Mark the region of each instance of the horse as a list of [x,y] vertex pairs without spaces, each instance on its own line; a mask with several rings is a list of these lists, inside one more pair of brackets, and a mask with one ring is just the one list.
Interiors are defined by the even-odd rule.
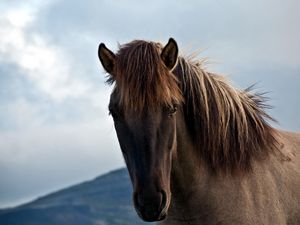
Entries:
[[119,46],[118,53],[114,53],[101,43],[98,49],[98,57],[107,74],[107,83],[114,85],[109,104],[109,113],[113,117],[114,125],[120,146],[130,177],[133,188],[132,200],[137,213],[143,221],[156,222],[161,225],[241,225],[300,225],[300,134],[276,129],[271,124],[272,117],[265,111],[268,105],[263,94],[255,93],[252,88],[243,90],[232,87],[224,76],[209,72],[203,68],[203,62],[193,57],[180,56],[177,42],[171,37],[165,46],[156,42],[137,40]]

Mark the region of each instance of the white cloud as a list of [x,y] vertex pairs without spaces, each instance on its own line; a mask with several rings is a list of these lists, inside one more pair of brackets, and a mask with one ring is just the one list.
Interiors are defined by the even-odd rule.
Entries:
[[33,18],[32,14],[30,11],[30,10],[23,8],[24,9],[20,9],[12,10],[8,12],[6,12],[6,15],[7,19],[12,26],[17,27],[23,28],[31,22],[32,22]]
[[30,10],[27,8],[19,8],[17,9],[12,9],[3,14],[0,20],[1,27],[0,28],[0,58],[14,64],[22,70],[23,70],[28,79],[32,80],[36,85],[36,87],[43,91],[56,100],[61,101],[69,97],[76,97],[86,95],[90,87],[89,83],[79,79],[72,74],[75,72],[70,69],[70,63],[66,53],[57,46],[46,42],[42,36],[29,29],[32,24],[36,19],[36,10]]

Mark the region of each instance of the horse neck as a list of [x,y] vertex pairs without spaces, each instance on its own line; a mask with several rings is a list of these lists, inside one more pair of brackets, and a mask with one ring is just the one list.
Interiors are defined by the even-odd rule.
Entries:
[[190,204],[189,200],[194,200],[192,199],[200,194],[198,193],[204,192],[205,188],[206,181],[209,177],[205,164],[201,162],[199,157],[194,149],[196,147],[192,140],[187,128],[183,117],[183,113],[178,113],[177,118],[177,146],[176,150],[173,155],[172,166],[171,184],[172,196],[171,204],[170,213],[176,216],[176,211],[185,209],[188,211],[184,214],[193,217],[192,213],[193,214],[197,215],[198,211],[194,212],[190,209],[194,207]]

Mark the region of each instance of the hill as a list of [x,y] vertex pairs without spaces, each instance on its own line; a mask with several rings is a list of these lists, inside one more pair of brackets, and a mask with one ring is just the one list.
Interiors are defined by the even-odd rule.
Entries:
[[40,198],[27,204],[22,205],[14,208],[6,209],[0,211],[0,225],[88,225],[136,225],[149,224],[141,221],[136,214],[132,205],[131,198],[132,189],[129,177],[126,169],[120,169],[98,177],[93,180],[82,183],[56,192]]

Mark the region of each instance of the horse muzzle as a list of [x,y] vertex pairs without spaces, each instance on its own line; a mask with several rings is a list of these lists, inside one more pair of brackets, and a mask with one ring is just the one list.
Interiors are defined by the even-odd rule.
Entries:
[[145,192],[141,192],[139,193],[135,192],[133,197],[134,201],[135,208],[139,217],[145,221],[149,222],[160,221],[166,218],[167,214],[167,195],[165,191],[161,190],[162,191],[149,193]]

